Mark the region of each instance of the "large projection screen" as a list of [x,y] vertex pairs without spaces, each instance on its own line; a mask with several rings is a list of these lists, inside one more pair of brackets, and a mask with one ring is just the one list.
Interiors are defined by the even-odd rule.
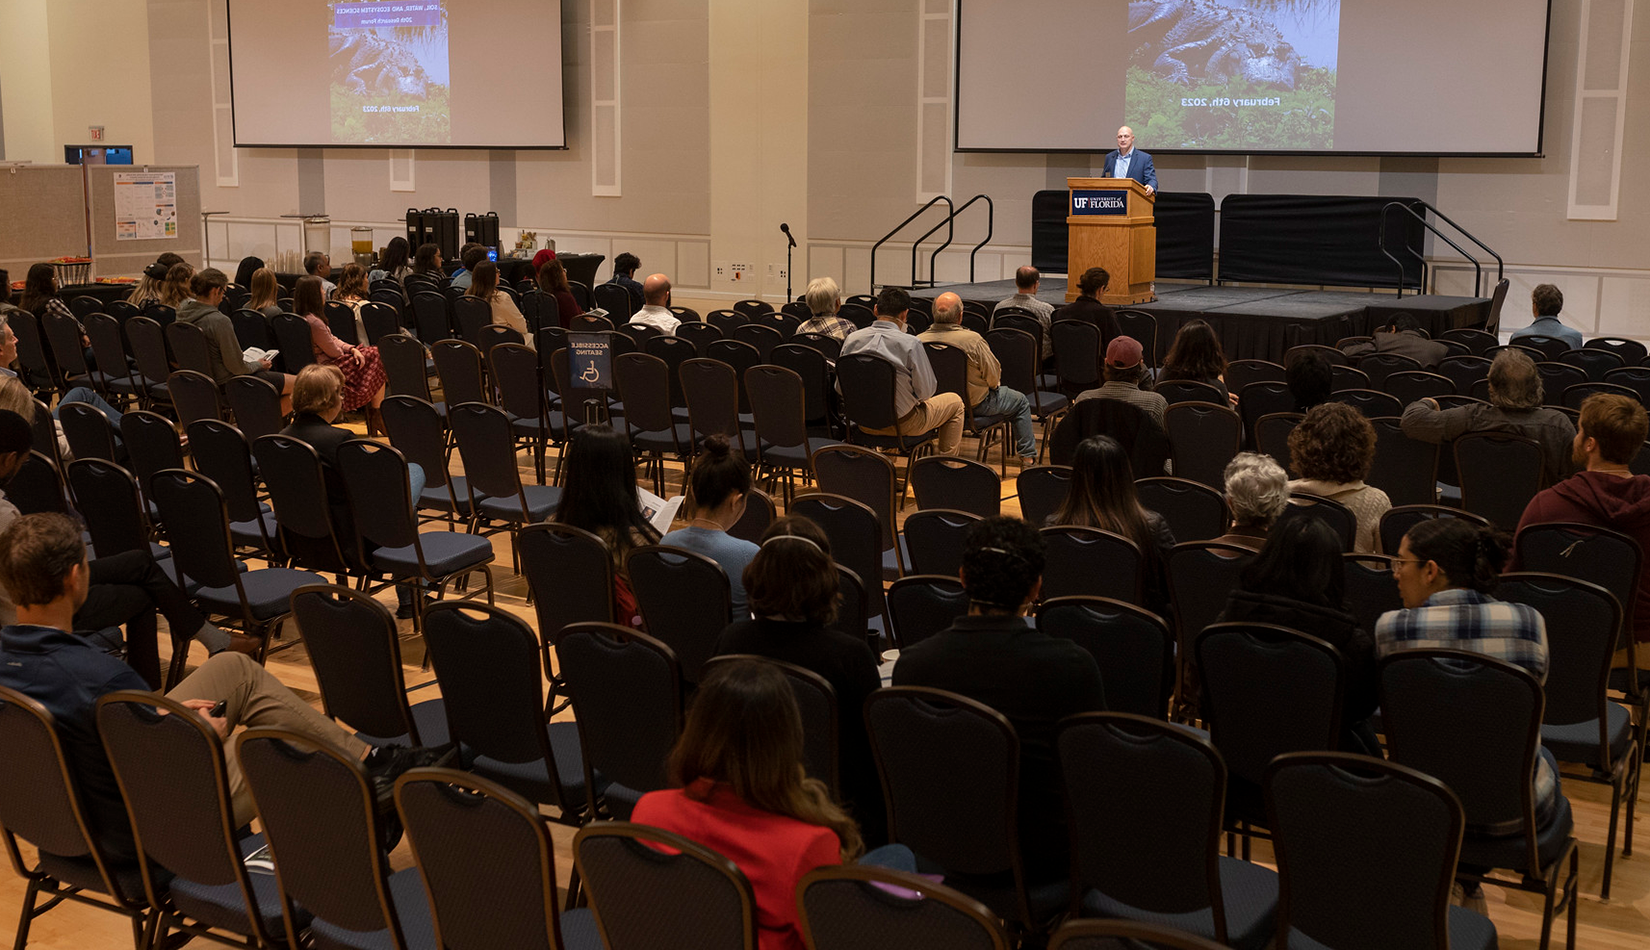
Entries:
[[1549,0],[964,0],[958,0],[955,146],[962,151],[1110,151],[1119,125],[1132,126],[1139,146],[1149,152],[1318,153],[1527,156],[1540,154]]
[[245,147],[565,148],[560,0],[228,0],[231,89],[235,145]]

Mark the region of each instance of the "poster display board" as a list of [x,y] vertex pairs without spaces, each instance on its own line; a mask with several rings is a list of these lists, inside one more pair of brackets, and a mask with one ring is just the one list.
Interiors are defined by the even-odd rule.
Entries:
[[115,172],[114,177],[114,200],[115,238],[120,241],[166,239],[176,238],[178,233],[177,185],[175,172]]

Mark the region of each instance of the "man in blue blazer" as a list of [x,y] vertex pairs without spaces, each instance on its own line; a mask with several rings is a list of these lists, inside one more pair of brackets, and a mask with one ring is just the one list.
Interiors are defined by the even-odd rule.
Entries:
[[1103,177],[1130,178],[1144,185],[1149,193],[1155,193],[1157,181],[1152,158],[1149,154],[1134,147],[1134,133],[1129,126],[1119,128],[1117,135],[1118,148],[1108,153],[1104,160]]

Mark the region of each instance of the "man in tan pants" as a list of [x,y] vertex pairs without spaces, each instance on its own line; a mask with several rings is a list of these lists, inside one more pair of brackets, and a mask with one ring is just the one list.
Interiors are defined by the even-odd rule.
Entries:
[[[0,684],[35,699],[52,713],[66,756],[78,779],[82,800],[94,833],[112,858],[129,861],[136,857],[126,810],[95,725],[96,699],[122,690],[149,691],[148,683],[129,666],[72,633],[74,614],[88,593],[88,566],[78,524],[63,515],[45,513],[23,516],[0,534],[0,580],[17,606],[17,622],[0,630]],[[243,653],[225,652],[212,656],[166,695],[199,714],[224,740],[235,822],[242,827],[257,814],[228,738],[236,727],[268,727],[290,731],[364,761],[375,782],[381,785],[412,766],[435,763],[449,751],[388,746],[375,750],[311,707]],[[227,704],[221,716],[210,714],[219,700]]]
[[944,455],[956,455],[961,443],[965,409],[962,398],[954,393],[938,393],[936,380],[923,343],[905,331],[910,299],[905,290],[886,286],[878,296],[875,323],[849,335],[842,345],[841,357],[863,352],[887,360],[895,369],[895,410],[899,420],[895,428],[863,430],[873,435],[920,435],[937,428],[937,452]]

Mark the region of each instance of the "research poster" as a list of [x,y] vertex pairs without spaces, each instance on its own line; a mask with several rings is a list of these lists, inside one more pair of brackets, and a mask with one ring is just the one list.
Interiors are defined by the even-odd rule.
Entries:
[[177,213],[176,174],[172,172],[115,172],[114,177],[115,230],[117,240],[171,239],[177,237]]

